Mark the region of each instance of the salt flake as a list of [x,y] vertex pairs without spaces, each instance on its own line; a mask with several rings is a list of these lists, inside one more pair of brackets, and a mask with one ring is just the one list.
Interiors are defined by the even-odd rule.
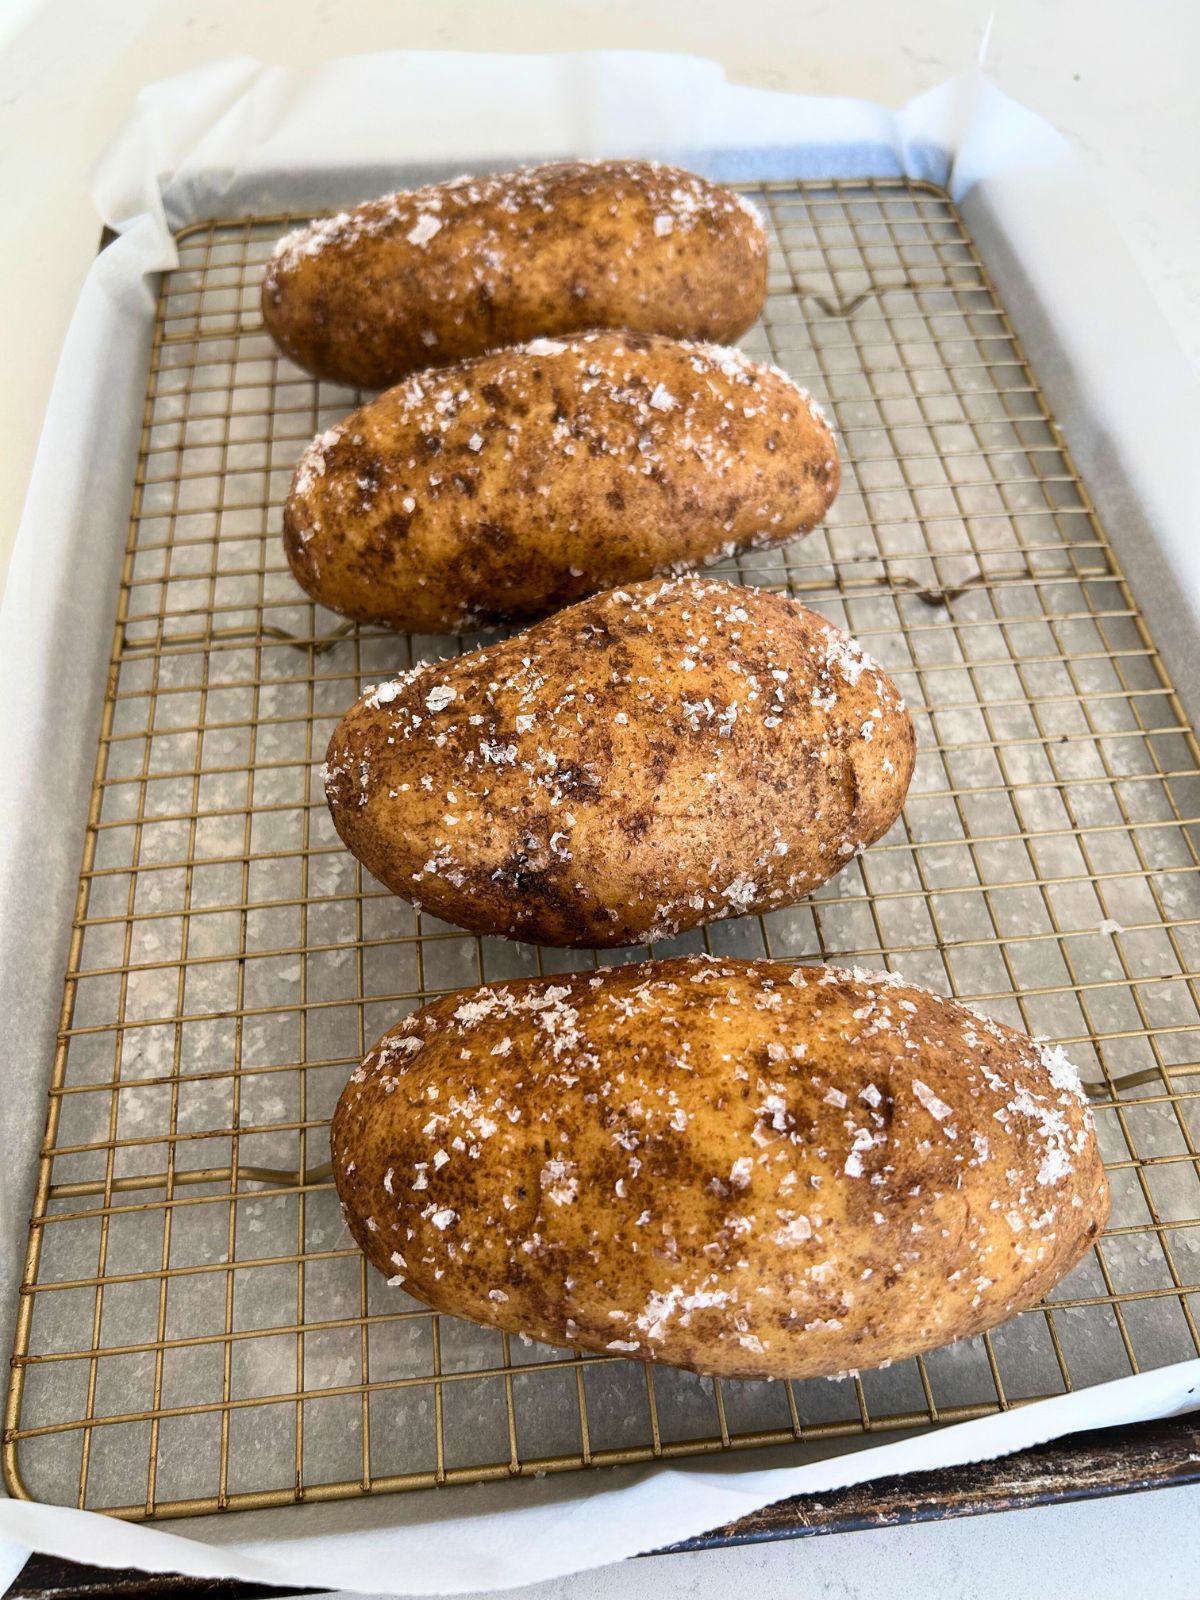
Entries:
[[407,234],[407,241],[415,245],[423,246],[441,230],[442,223],[437,217],[429,213],[423,213],[414,226]]

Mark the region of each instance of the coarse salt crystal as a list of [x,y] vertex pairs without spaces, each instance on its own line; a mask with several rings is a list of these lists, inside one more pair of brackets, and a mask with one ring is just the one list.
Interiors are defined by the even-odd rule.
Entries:
[[429,213],[422,213],[414,227],[407,234],[407,241],[415,245],[423,246],[441,230],[442,224],[439,218]]
[[913,1091],[916,1097],[928,1112],[939,1122],[945,1122],[952,1114],[952,1108],[942,1100],[921,1080],[914,1078],[912,1082]]

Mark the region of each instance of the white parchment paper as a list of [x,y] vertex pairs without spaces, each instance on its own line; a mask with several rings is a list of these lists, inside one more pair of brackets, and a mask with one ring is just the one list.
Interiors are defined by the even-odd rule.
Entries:
[[285,1584],[324,1585],[374,1593],[449,1594],[517,1586],[596,1566],[704,1532],[790,1495],[841,1488],[873,1476],[923,1470],[998,1456],[1102,1421],[1109,1426],[1183,1412],[1200,1402],[1200,1361],[1107,1384],[936,1432],[928,1430],[875,1449],[859,1447],[800,1466],[789,1446],[788,1465],[761,1465],[776,1452],[755,1456],[751,1467],[703,1462],[669,1468],[620,1469],[451,1492],[436,1490],[340,1504],[208,1518],[154,1528],[111,1521],[93,1514],[9,1500],[1,1507],[9,1536],[34,1548],[98,1563]]
[[[219,62],[143,91],[128,127],[96,172],[96,206],[122,236],[92,267],[67,339],[0,616],[0,738],[11,780],[0,788],[0,1081],[5,1087],[7,1158],[0,1167],[0,1340],[8,1342],[55,1028],[138,435],[156,275],[177,259],[170,231],[200,218],[337,204],[389,186],[546,156],[657,155],[725,179],[908,174],[946,184],[958,201],[1015,320],[1185,698],[1196,704],[1199,580],[1189,463],[1200,420],[1200,389],[1062,139],[979,77],[952,81],[894,114],[859,102],[810,100],[728,85],[713,63],[637,53],[547,57],[396,54],[332,62],[312,73],[293,73],[245,59]],[[0,1501],[0,1580],[7,1582],[33,1547],[96,1562],[266,1581],[433,1594],[531,1582],[687,1537],[790,1494],[827,1489],[869,1477],[985,1458],[1078,1429],[1171,1414],[1197,1405],[1200,1363],[1188,1363],[908,1439],[825,1447],[820,1459],[743,1454],[717,1464],[605,1472],[144,1527],[28,1502]]]

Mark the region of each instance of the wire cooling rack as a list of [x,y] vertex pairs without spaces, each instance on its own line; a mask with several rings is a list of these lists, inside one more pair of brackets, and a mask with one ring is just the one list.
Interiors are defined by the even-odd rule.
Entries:
[[302,596],[286,570],[279,536],[281,508],[298,451],[359,397],[305,376],[276,354],[258,318],[260,271],[287,218],[204,225],[180,236],[180,266],[162,281],[135,492],[19,1322],[4,1461],[13,1491],[138,1518],[266,1505],[930,1425],[969,1417],[1197,1354],[1200,1307],[1199,753],[1151,640],[984,268],[950,200],[928,184],[881,181],[751,188],[773,229],[769,304],[745,347],[794,372],[833,413],[843,447],[844,485],[828,528],[801,542],[744,559],[730,575],[790,590],[857,634],[893,673],[916,712],[921,753],[905,814],[888,836],[805,904],[654,947],[884,964],[1009,1022],[1065,1042],[1091,1084],[1115,1200],[1109,1231],[1043,1308],[920,1360],[834,1382],[724,1382],[540,1346],[434,1314],[368,1271],[341,1223],[327,1170],[327,1120],[348,1071],[383,1029],[431,996],[485,980],[583,965],[594,957],[468,937],[384,894],[335,840],[316,774],[330,730],[364,683],[475,640],[391,637],[343,624]]

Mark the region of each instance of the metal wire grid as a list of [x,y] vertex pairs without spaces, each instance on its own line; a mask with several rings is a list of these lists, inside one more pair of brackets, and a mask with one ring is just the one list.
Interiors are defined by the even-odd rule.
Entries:
[[927,184],[880,181],[760,186],[773,234],[769,305],[746,346],[798,374],[834,413],[843,447],[844,487],[828,529],[786,549],[749,556],[730,575],[791,590],[855,632],[899,680],[917,714],[921,756],[904,817],[884,840],[804,905],[654,947],[882,963],[1020,1026],[1065,1041],[1093,1084],[1115,1206],[1106,1236],[1045,1307],[921,1360],[835,1382],[725,1383],[537,1346],[433,1314],[369,1272],[341,1224],[326,1169],[326,1122],[349,1067],[398,1015],[449,989],[595,959],[465,936],[383,893],[336,842],[313,771],[335,720],[365,682],[475,640],[388,637],[341,624],[296,590],[277,537],[290,471],[303,443],[356,402],[354,393],[311,381],[276,354],[257,316],[260,269],[286,218],[203,226],[180,237],[181,265],[162,282],[133,508],[20,1314],[4,1459],[11,1490],[138,1518],[270,1505],[959,1420],[1200,1352],[1199,754],[1156,652],[984,268],[950,200]]

